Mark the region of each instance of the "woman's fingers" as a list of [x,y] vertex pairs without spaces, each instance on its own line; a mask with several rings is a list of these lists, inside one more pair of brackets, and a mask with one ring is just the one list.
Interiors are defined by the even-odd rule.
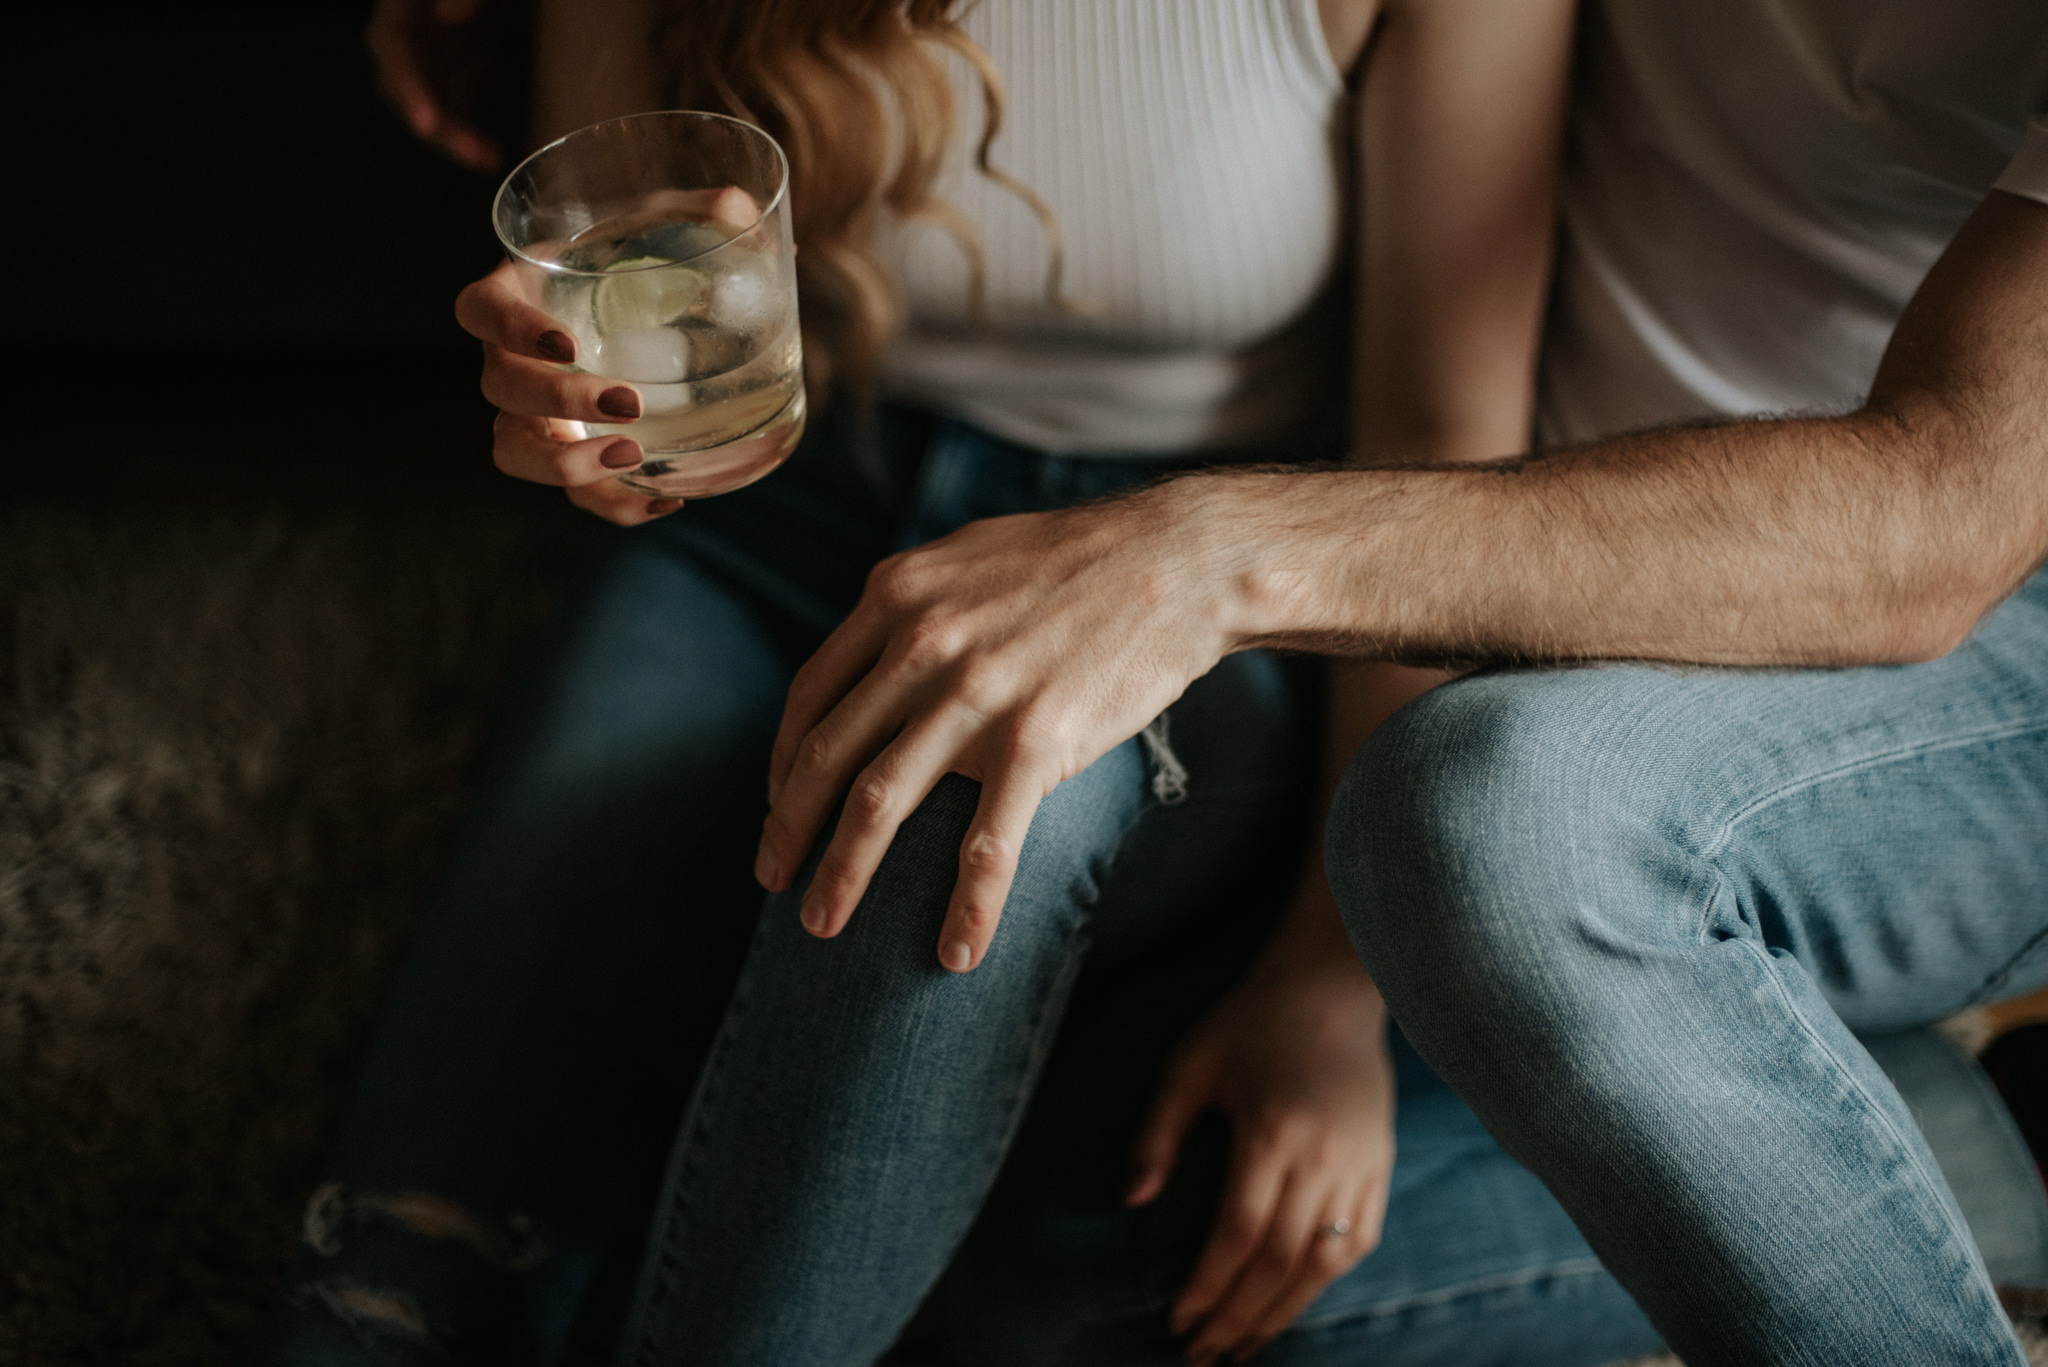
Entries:
[[683,500],[671,498],[651,498],[614,483],[585,486],[567,491],[570,501],[578,506],[620,526],[636,526],[668,515],[683,507]]
[[1182,1056],[1170,1065],[1134,1147],[1134,1175],[1123,1201],[1127,1207],[1143,1206],[1158,1197],[1176,1164],[1187,1131],[1198,1114],[1215,1099],[1211,1086],[1212,1074],[1206,1066]]
[[417,138],[431,139],[440,121],[440,111],[421,76],[414,54],[412,29],[419,10],[419,0],[378,0],[371,15],[365,37],[382,89]]
[[1310,1236],[1310,1243],[1296,1267],[1292,1283],[1281,1288],[1265,1312],[1229,1351],[1240,1361],[1253,1355],[1289,1326],[1328,1286],[1376,1248],[1384,1217],[1388,1185],[1386,1174],[1378,1174],[1365,1190],[1349,1200],[1326,1206],[1321,1220]]
[[486,347],[481,386],[485,398],[496,407],[511,413],[597,423],[621,423],[637,420],[643,413],[642,397],[631,385],[601,376],[570,370],[493,345]]
[[1170,1317],[1171,1330],[1177,1335],[1206,1320],[1226,1295],[1267,1238],[1286,1177],[1285,1168],[1268,1147],[1240,1143],[1233,1143],[1231,1171],[1207,1242],[1186,1286],[1175,1302]]
[[527,481],[574,489],[615,479],[621,472],[635,468],[645,459],[639,444],[629,437],[614,435],[586,438],[576,435],[573,425],[546,418],[502,412],[494,422],[493,461],[502,472]]
[[622,526],[632,526],[672,512],[683,505],[680,500],[655,498],[626,488],[616,477],[644,460],[640,446],[630,438],[616,436],[575,439],[571,425],[543,418],[501,413],[494,423],[493,459],[502,472],[533,482],[564,487],[572,503]]
[[466,286],[457,297],[455,311],[458,324],[470,334],[491,345],[520,356],[564,364],[577,360],[577,344],[570,332],[533,302],[535,268],[507,259],[485,277]]
[[481,13],[482,0],[379,0],[371,14],[365,37],[381,89],[415,135],[475,171],[494,171],[503,160],[495,143],[451,114],[435,88],[434,66],[448,63],[448,42],[462,43],[460,35],[451,39],[423,32],[429,25],[448,30],[467,24]]
[[1281,1181],[1263,1237],[1240,1263],[1236,1278],[1203,1320],[1186,1353],[1193,1367],[1205,1367],[1240,1344],[1296,1279],[1310,1251],[1321,1212],[1330,1207],[1326,1188],[1306,1173],[1296,1169]]

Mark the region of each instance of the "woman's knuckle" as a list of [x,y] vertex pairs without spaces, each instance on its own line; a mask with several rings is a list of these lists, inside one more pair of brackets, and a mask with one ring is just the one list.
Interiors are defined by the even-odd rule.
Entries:
[[549,414],[556,416],[574,416],[590,405],[584,395],[585,382],[581,376],[565,372],[550,372],[545,382],[545,392],[549,406]]
[[1263,1273],[1276,1276],[1290,1270],[1296,1262],[1295,1252],[1269,1240],[1258,1249],[1252,1260],[1254,1266]]
[[1349,1267],[1357,1255],[1354,1249],[1342,1241],[1333,1239],[1323,1239],[1316,1244],[1309,1256],[1311,1267],[1322,1278],[1333,1278]]
[[1254,1243],[1262,1229],[1262,1222],[1257,1212],[1243,1205],[1234,1205],[1224,1213],[1218,1224],[1218,1237],[1229,1247],[1235,1250],[1247,1249]]

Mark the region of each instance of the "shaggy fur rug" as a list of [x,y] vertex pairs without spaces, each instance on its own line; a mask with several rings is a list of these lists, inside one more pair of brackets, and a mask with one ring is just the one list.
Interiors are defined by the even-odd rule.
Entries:
[[[493,685],[519,637],[540,616],[565,532],[562,517],[526,512],[96,509],[30,505],[0,512],[0,1362],[12,1367],[196,1367],[224,1362],[278,1275],[381,986],[434,874],[464,799],[464,774]],[[570,1355],[578,1364],[602,1361],[605,1321],[617,1311],[616,1276]]]

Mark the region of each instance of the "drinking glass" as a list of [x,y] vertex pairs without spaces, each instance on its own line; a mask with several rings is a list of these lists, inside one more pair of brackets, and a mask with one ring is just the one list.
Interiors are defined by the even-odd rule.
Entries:
[[514,260],[538,271],[539,303],[577,339],[578,370],[633,383],[642,396],[643,417],[629,424],[586,423],[588,435],[627,434],[640,442],[645,462],[620,477],[634,490],[658,497],[697,498],[738,489],[780,465],[801,437],[806,411],[784,152],[766,132],[741,120],[704,112],[664,111],[611,120],[578,130],[533,153],[507,176],[492,205],[495,231]]

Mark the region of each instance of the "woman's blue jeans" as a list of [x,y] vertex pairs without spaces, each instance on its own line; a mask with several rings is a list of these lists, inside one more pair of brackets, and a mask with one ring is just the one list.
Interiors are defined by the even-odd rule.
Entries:
[[[944,974],[933,950],[974,785],[948,778],[899,836],[848,931],[826,943],[800,931],[793,895],[763,899],[748,873],[763,811],[766,755],[791,673],[853,604],[873,561],[978,517],[1062,504],[1125,487],[1157,467],[1049,458],[955,424],[885,409],[869,431],[841,411],[772,479],[633,532],[599,531],[558,622],[510,693],[459,850],[392,991],[337,1141],[289,1288],[250,1350],[263,1363],[545,1362],[559,1345],[597,1262],[662,1172],[624,1364],[852,1364],[873,1361],[940,1277],[967,1364],[1176,1362],[1164,1311],[1199,1250],[1221,1178],[1224,1135],[1201,1129],[1168,1193],[1140,1213],[1118,1205],[1130,1143],[1170,1049],[1255,955],[1300,860],[1316,710],[1295,667],[1265,655],[1234,656],[1174,705],[1163,747],[1131,741],[1055,791],[1038,814],[992,954],[972,975]],[[1460,1100],[1399,1042],[1399,1154],[1384,1244],[1277,1341],[1265,1360],[1287,1364],[1594,1364],[1653,1348],[1657,1336],[1540,1183],[1502,1152]],[[1187,771],[1183,797],[1163,756]]]
[[[1917,666],[1766,673],[1624,666],[1480,674],[1434,692],[1396,716],[1355,759],[1329,819],[1328,865],[1356,945],[1416,1048],[1468,1101],[1505,1149],[1543,1179],[1689,1365],[2023,1363],[1959,1212],[1907,1108],[1858,1037],[1892,1032],[2048,982],[2048,576],[2038,576],[1948,658]],[[2039,1251],[2000,1275],[2039,1278]],[[2021,1186],[2015,1201],[2033,1216],[2040,1194]]]

